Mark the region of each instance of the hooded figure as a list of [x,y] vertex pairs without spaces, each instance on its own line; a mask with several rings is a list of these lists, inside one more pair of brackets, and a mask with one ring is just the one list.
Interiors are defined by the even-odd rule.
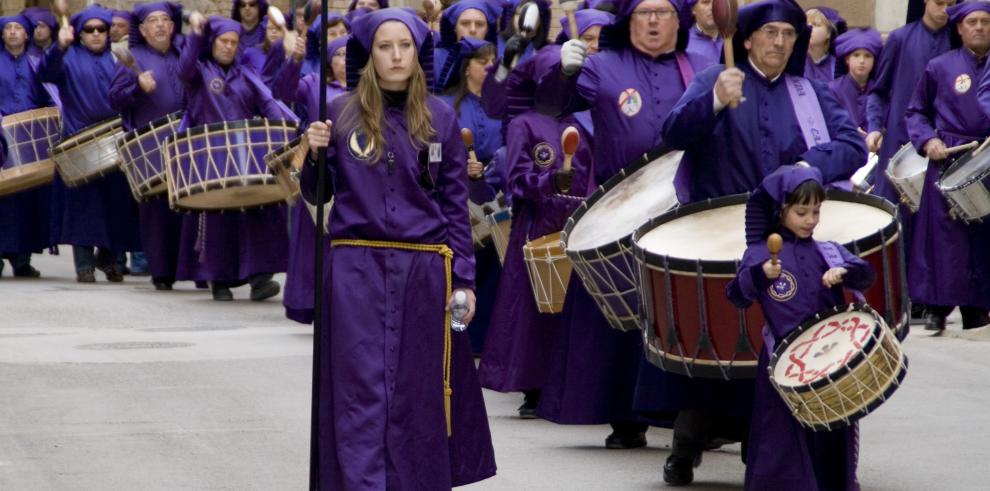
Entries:
[[[241,24],[242,28],[240,46],[241,50],[257,46],[263,43],[266,35],[264,26],[262,26],[262,21],[267,19],[267,11],[269,7],[269,0],[252,0],[258,10],[258,24],[249,31]],[[231,14],[230,18],[238,23],[242,23],[241,7],[245,0],[234,0],[232,6]]]
[[[948,9],[950,28],[956,34],[960,30],[970,31],[970,39],[960,38],[960,46],[931,60],[923,73],[905,113],[905,122],[910,139],[918,153],[929,158],[922,196],[915,218],[914,238],[908,261],[908,287],[911,300],[923,304],[927,309],[926,330],[944,331],[947,316],[958,305],[962,314],[963,328],[968,329],[980,327],[990,322],[986,315],[990,307],[990,257],[985,246],[990,237],[990,224],[983,222],[966,223],[953,217],[950,205],[939,189],[939,180],[950,182],[973,177],[964,175],[953,178],[953,174],[946,172],[959,155],[945,155],[944,148],[982,140],[990,135],[990,117],[980,106],[978,80],[984,77],[990,43],[986,24],[979,24],[990,19],[990,2],[975,1],[958,4]],[[973,26],[966,25],[967,20],[976,21]],[[983,36],[976,35],[981,29]]]
[[32,35],[33,41],[29,49],[29,53],[31,56],[39,59],[44,56],[44,50],[54,42],[57,36],[58,28],[58,23],[55,17],[48,9],[40,7],[31,7],[24,10],[22,13],[32,25],[32,33],[37,30],[39,25],[42,24],[49,30],[49,36],[43,45],[42,40],[38,39],[36,35]]
[[364,6],[359,6],[360,0],[352,0],[347,9],[347,13],[351,13],[359,9],[367,9],[367,11],[389,8],[388,0],[370,0],[373,2],[377,3],[377,7],[372,8],[367,5],[371,2],[364,1]]
[[686,7],[692,11],[694,21],[689,34],[689,42],[685,52],[705,61],[704,68],[719,63],[723,55],[723,49],[724,40],[714,24],[712,9],[712,1],[708,0],[699,7],[699,0],[687,0]]
[[[303,76],[319,71],[320,35],[322,24],[322,17],[318,17],[308,29],[306,39],[306,54],[303,62],[301,74]],[[328,30],[338,26],[343,26],[345,32],[350,32],[350,21],[338,13],[328,12]]]
[[[407,9],[392,8],[374,11],[355,20],[347,51],[349,93],[333,100],[326,115],[333,123],[327,155],[327,188],[335,200],[330,219],[331,244],[321,344],[322,359],[318,416],[318,485],[320,489],[447,489],[489,478],[496,471],[485,409],[466,332],[453,332],[443,309],[451,290],[473,289],[475,268],[467,208],[466,155],[454,113],[443,101],[427,94],[432,82],[432,37],[426,25]],[[415,67],[405,89],[380,92],[360,82],[370,57],[376,33],[387,23],[394,28],[396,21],[408,29],[417,52],[421,76]],[[433,132],[426,143],[415,143],[406,123],[407,111],[429,110]],[[316,169],[313,163],[314,150],[303,170],[301,186],[308,199],[315,200]],[[372,111],[379,117],[380,135],[365,127],[369,120],[356,115]],[[380,100],[383,108],[364,107],[369,99]]]
[[828,47],[824,55],[815,60],[810,50],[806,59],[804,76],[808,78],[828,83],[835,79],[839,69],[837,65],[835,53],[836,47],[836,38],[847,30],[846,21],[840,16],[836,10],[828,7],[815,7],[807,11],[806,15],[810,24],[820,23],[824,24],[822,28],[826,29]]
[[[590,9],[577,10],[574,15],[577,27],[578,37],[582,36],[590,29],[597,26],[604,28],[611,25],[615,20],[615,16],[609,13],[598,10]],[[556,44],[562,44],[570,39],[569,22],[567,17],[563,16],[560,20],[561,30],[556,40]]]
[[867,98],[875,77],[876,69],[875,63],[879,60],[882,47],[882,41],[880,33],[874,29],[861,28],[849,30],[837,38],[835,44],[836,56],[840,64],[859,62],[851,59],[847,63],[847,57],[862,49],[873,58],[868,62],[873,65],[864,84],[860,84],[850,72],[828,83],[829,87],[835,94],[839,102],[849,113],[854,124],[865,131],[867,125],[866,112]]
[[[874,275],[870,265],[835,242],[819,243],[812,236],[802,237],[786,225],[785,213],[798,214],[787,209],[786,205],[815,207],[818,195],[824,196],[821,173],[817,169],[800,166],[781,166],[767,176],[749,199],[746,209],[746,239],[748,246],[739,265],[737,275],[726,287],[726,296],[740,309],[759,301],[767,324],[764,328],[764,345],[759,357],[747,453],[745,489],[859,490],[856,474],[858,455],[858,424],[832,431],[812,431],[801,426],[771,384],[767,370],[769,357],[776,345],[808,318],[821,311],[845,303],[842,287],[863,291],[873,283]],[[779,233],[784,241],[779,256],[781,271],[776,279],[768,278],[765,267],[770,258],[765,239],[771,233]],[[825,272],[837,267],[846,268],[840,283],[828,288],[823,283]],[[826,251],[830,249],[837,259],[826,259]],[[778,294],[785,289],[794,292],[789,295]],[[810,199],[797,201],[791,197]]]
[[498,34],[497,30],[498,20],[498,14],[487,0],[461,0],[443,11],[440,23],[440,39],[434,53],[435,72],[435,79],[440,79],[440,71],[443,67],[450,52],[459,40],[456,27],[462,15],[469,10],[481,12],[484,16],[487,24],[487,30],[483,39],[495,45],[498,41]]

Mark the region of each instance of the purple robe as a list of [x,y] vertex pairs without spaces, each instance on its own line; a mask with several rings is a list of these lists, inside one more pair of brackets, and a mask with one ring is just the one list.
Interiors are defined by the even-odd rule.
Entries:
[[847,74],[828,83],[828,87],[831,89],[839,103],[848,113],[854,124],[857,128],[865,130],[867,126],[866,109],[868,95],[872,87],[873,83],[872,79],[868,80],[866,87],[860,87],[850,75]]
[[703,70],[709,66],[720,63],[723,50],[723,38],[718,34],[713,38],[702,32],[696,25],[691,28],[689,35],[689,42],[685,52],[690,55],[694,59],[699,61],[698,70]]
[[[280,205],[242,212],[217,213],[213,212],[184,215],[176,279],[183,280],[235,282],[255,275],[286,271],[288,242],[285,207]],[[271,119],[294,118],[272,97],[271,93],[254,71],[235,64],[225,69],[208,57],[200,57],[205,44],[202,35],[191,34],[179,58],[178,75],[185,85],[187,104],[187,126],[197,126],[217,122],[239,120],[261,116]],[[216,93],[216,87],[221,87],[222,92]]]
[[[496,472],[485,408],[466,332],[452,332],[451,399],[452,435],[447,436],[444,412],[442,358],[445,334],[450,327],[444,324],[445,285],[443,257],[435,253],[382,248],[340,246],[331,249],[321,349],[324,360],[320,377],[319,443],[320,489],[444,489],[485,479]],[[437,135],[430,140],[440,145],[441,162],[427,164],[437,190],[424,190],[421,162],[427,162],[427,149],[414,149],[404,129],[405,119],[401,105],[387,104],[382,122],[391,164],[359,159],[361,137],[344,123],[341,115],[352,95],[335,98],[328,111],[329,119],[337,122],[327,162],[334,198],[329,234],[336,239],[358,239],[426,244],[447,244],[454,252],[451,279],[454,288],[473,288],[475,270],[467,207],[466,155],[454,113],[438,97],[426,100]],[[311,200],[316,171],[312,165],[304,166],[302,187]]]
[[[802,427],[792,415],[791,411],[772,386],[767,373],[769,355],[765,345],[759,359],[748,446],[745,488],[749,490],[780,489],[822,490],[829,489],[857,490],[856,467],[858,456],[858,424],[829,432],[813,432]],[[756,243],[748,247],[739,266],[738,275],[727,287],[728,297],[737,305],[747,305],[755,301],[759,302],[774,340],[779,342],[812,315],[827,308],[845,303],[840,285],[827,290],[822,284],[822,276],[829,268],[813,239],[798,239],[783,229],[784,245],[779,257],[784,270],[791,272],[797,283],[794,287],[800,293],[785,301],[777,301],[768,294],[770,282],[762,272],[762,264],[770,258],[765,243]],[[874,280],[868,263],[850,253],[840,245],[833,243],[842,255],[848,273],[844,277],[844,286],[863,290]]]
[[[949,216],[949,205],[938,188],[937,181],[942,171],[949,165],[950,161],[929,161],[921,202],[915,217],[914,238],[908,266],[908,283],[911,300],[927,305],[942,306],[969,306],[990,309],[990,276],[988,272],[990,261],[986,246],[990,233],[990,225],[984,222],[968,224]],[[986,57],[979,61],[967,48],[958,48],[930,60],[907,108],[905,120],[908,134],[914,147],[922,154],[925,142],[938,136],[948,147],[983,139],[990,134],[990,118],[979,108],[976,82],[964,82],[966,76],[971,81],[978,79],[984,72]]]
[[783,75],[771,82],[756,72],[748,61],[737,65],[747,75],[742,89],[746,100],[735,109],[725,108],[715,114],[713,88],[723,65],[713,66],[698,75],[672,112],[664,127],[663,138],[671,147],[686,150],[678,172],[678,178],[685,177],[686,187],[677,188],[679,200],[683,203],[750,191],[762,181],[763,177],[781,165],[789,165],[803,160],[822,171],[826,183],[847,179],[867,158],[863,137],[859,133],[830,90],[818,82],[811,81],[832,141],[809,149],[799,126]]
[[[932,32],[919,20],[890,32],[874,71],[876,78],[867,101],[867,132],[885,131],[883,141],[878,154],[879,158],[874,181],[876,186],[874,193],[894,203],[900,202],[897,192],[886,177],[885,170],[889,160],[909,139],[904,121],[905,111],[916,86],[922,75],[929,60],[950,50],[949,27]],[[906,237],[910,237],[910,230],[913,214],[902,210],[901,216],[905,229]]]
[[[120,112],[125,130],[129,131],[142,128],[154,121],[184,108],[185,100],[184,86],[177,76],[181,38],[177,36],[172,47],[165,54],[141,42],[130,49],[141,70],[151,71],[156,81],[156,89],[148,95],[139,87],[137,74],[122,64],[118,65],[109,94],[110,104]],[[175,278],[180,243],[182,216],[169,208],[167,196],[163,195],[138,204],[142,248],[148,261],[149,271],[153,279],[168,281]]]
[[564,164],[560,135],[567,126],[581,127],[571,116],[556,119],[531,111],[513,118],[508,128],[506,157],[511,166],[508,173],[507,190],[512,195],[513,221],[493,314],[479,369],[479,377],[484,387],[503,392],[541,389],[545,382],[549,359],[546,355],[554,345],[560,315],[539,313],[529,282],[528,272],[524,263],[522,249],[527,241],[561,231],[568,217],[594,187],[591,178],[592,151],[588,134],[581,131],[581,143],[573,161],[574,178],[572,188],[567,196],[561,196],[554,187],[554,174]]
[[804,76],[809,79],[818,81],[827,84],[836,78],[835,70],[836,58],[833,54],[829,54],[816,63],[810,56],[806,57]]

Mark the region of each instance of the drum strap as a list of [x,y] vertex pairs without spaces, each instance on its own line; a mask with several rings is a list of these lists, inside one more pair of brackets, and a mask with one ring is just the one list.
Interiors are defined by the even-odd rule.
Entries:
[[785,75],[785,81],[794,110],[806,144],[808,149],[830,142],[830,137],[818,97],[811,84],[806,78],[797,76]]
[[[444,258],[444,262],[446,282],[446,294],[445,299],[449,299],[452,292],[452,262],[454,255],[453,250],[444,244],[421,244],[391,241],[382,241],[355,239],[337,239],[331,241],[331,247],[363,247],[437,253]],[[443,327],[444,337],[443,362],[443,389],[447,436],[452,436],[451,413],[451,400],[452,390],[450,384],[451,361],[452,355],[451,313],[448,309],[445,314]]]
[[[822,256],[830,268],[842,267],[845,262],[842,257],[841,253],[838,249],[836,244],[831,242],[815,241],[817,247]],[[859,302],[865,304],[866,302],[864,295],[861,291],[847,288]]]
[[681,51],[675,51],[675,58],[681,78],[683,84],[686,90],[695,75],[694,69],[685,53]]

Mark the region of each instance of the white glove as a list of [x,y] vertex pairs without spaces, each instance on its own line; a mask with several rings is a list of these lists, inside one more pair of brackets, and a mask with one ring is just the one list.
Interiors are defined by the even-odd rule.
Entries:
[[561,69],[564,75],[570,76],[578,72],[583,65],[587,56],[587,45],[584,41],[577,39],[573,39],[564,43],[560,50],[561,62]]

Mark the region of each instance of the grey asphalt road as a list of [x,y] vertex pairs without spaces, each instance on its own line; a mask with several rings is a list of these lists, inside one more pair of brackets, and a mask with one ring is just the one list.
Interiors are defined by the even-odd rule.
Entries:
[[[246,288],[235,290],[236,303],[218,304],[188,283],[169,293],[155,292],[146,279],[130,277],[122,284],[87,285],[75,284],[69,255],[36,257],[35,264],[46,276],[39,280],[14,280],[7,274],[0,281],[0,490],[205,489],[304,490],[307,476],[311,329],[284,319],[279,301],[249,303]],[[866,490],[990,490],[990,332],[984,329],[963,333],[954,322],[945,336],[935,339],[916,329],[905,344],[911,366],[904,386],[861,425],[859,478]],[[514,415],[522,395],[485,392],[499,470],[497,477],[464,489],[489,490],[644,490],[664,488],[659,471],[669,451],[670,431],[651,429],[648,448],[625,451],[604,450],[605,426],[565,427],[541,421],[520,421]],[[737,444],[706,454],[692,490],[741,489],[744,475]]]

